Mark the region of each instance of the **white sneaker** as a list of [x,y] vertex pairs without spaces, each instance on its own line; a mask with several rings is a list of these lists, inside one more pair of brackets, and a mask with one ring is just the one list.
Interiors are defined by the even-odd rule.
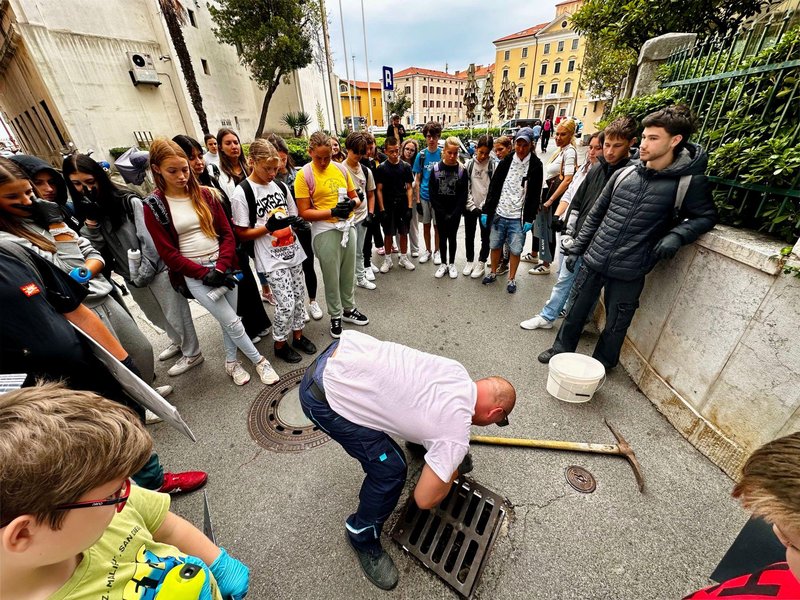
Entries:
[[315,299],[314,301],[310,302],[308,306],[308,311],[314,320],[320,320],[323,316],[323,312],[321,308]]
[[177,376],[186,372],[204,361],[204,356],[200,353],[192,357],[183,356],[171,367],[169,368],[167,372],[169,376]]
[[448,272],[448,268],[447,265],[441,264],[437,270],[434,275],[437,278],[441,278]]
[[158,359],[160,361],[164,361],[169,359],[180,354],[181,350],[179,345],[171,343],[166,349],[159,354]]
[[280,378],[277,374],[268,360],[264,356],[260,362],[255,365],[256,371],[260,378],[261,382],[267,385],[271,385],[278,382]]
[[407,270],[411,271],[415,271],[415,266],[406,255],[401,255],[399,259],[399,266]]
[[373,273],[377,273],[381,271],[380,270],[375,264],[371,264],[369,268]]
[[470,276],[472,272],[474,264],[473,262],[467,262],[464,267],[462,274],[464,276]]
[[174,390],[171,385],[165,385],[159,386],[154,388],[155,390],[161,397],[165,398],[171,394]]
[[147,408],[145,418],[146,424],[149,425],[155,424],[163,421],[163,419]]
[[411,253],[411,257],[414,258],[418,258],[420,255],[421,254],[417,251],[412,251]]
[[390,255],[386,255],[384,259],[383,263],[380,268],[380,272],[385,274],[386,273],[393,267],[393,263],[392,259]]
[[539,264],[539,265],[535,267],[528,270],[528,273],[532,275],[545,275],[550,273],[550,267],[543,264]]
[[449,275],[451,279],[455,279],[458,278],[458,272],[456,267],[455,264],[449,264],[448,269]]
[[393,245],[392,248],[392,254],[399,254],[399,250],[397,246]]
[[369,281],[375,281],[375,274],[371,268],[367,268],[366,270],[365,268],[365,273],[364,278]]
[[431,259],[431,254],[429,251],[425,251],[419,258],[419,264],[423,264],[427,262]]
[[311,318],[306,307],[304,305],[303,310],[303,314],[304,322],[308,323],[311,319]]
[[362,278],[357,280],[357,286],[365,289],[372,290],[376,289],[376,284],[372,282],[365,278]]
[[435,251],[433,257],[433,261],[435,265],[439,265],[442,264],[442,260],[440,254],[439,250]]
[[520,327],[527,330],[544,329],[550,329],[553,327],[553,323],[547,320],[540,315],[537,315],[532,318],[521,322]]
[[485,262],[476,262],[471,274],[471,278],[475,279],[482,278],[485,273]]
[[240,361],[230,362],[225,362],[225,372],[231,377],[236,385],[242,386],[249,382],[251,375],[244,370]]

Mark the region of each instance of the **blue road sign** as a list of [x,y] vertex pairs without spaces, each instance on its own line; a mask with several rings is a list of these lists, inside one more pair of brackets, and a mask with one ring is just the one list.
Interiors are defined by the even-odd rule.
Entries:
[[393,78],[393,69],[387,66],[383,66],[383,90],[390,91],[394,89]]

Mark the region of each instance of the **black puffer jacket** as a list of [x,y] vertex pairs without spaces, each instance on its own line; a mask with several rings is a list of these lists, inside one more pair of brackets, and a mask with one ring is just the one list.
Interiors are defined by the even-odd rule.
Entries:
[[11,160],[19,165],[28,175],[33,181],[38,173],[45,171],[51,174],[56,192],[56,196],[53,200],[61,207],[61,211],[65,224],[77,232],[80,228],[81,224],[79,220],[74,216],[74,211],[69,200],[66,184],[61,173],[45,161],[37,156],[19,154],[11,157]]
[[[707,155],[699,145],[688,143],[670,166],[660,171],[652,170],[641,164],[621,181],[617,189],[613,189],[621,170],[610,179],[579,232],[572,253],[584,256],[584,263],[592,269],[610,277],[623,280],[634,280],[648,273],[655,265],[658,259],[651,253],[655,244],[669,232],[678,234],[685,244],[691,243],[717,223],[718,215],[710,194],[706,177]],[[679,177],[691,174],[691,181],[677,219],[673,213]]]
[[600,196],[606,184],[615,173],[629,165],[631,161],[627,156],[614,165],[608,164],[603,156],[598,156],[598,163],[591,168],[573,197],[569,206],[568,212],[564,219],[568,224],[566,233],[574,237],[581,228],[596,201]]

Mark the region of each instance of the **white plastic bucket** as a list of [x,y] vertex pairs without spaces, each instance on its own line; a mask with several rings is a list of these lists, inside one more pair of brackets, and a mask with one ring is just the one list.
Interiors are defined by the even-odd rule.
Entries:
[[546,389],[548,393],[563,401],[573,403],[583,403],[589,401],[605,380],[605,368],[598,360],[586,355],[575,353],[563,353],[553,356],[549,362],[549,371]]

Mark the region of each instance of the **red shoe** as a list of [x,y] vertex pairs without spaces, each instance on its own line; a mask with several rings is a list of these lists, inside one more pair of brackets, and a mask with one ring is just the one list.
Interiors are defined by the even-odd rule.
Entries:
[[189,471],[178,473],[164,473],[164,479],[162,485],[157,491],[170,494],[187,493],[192,492],[200,488],[206,484],[208,476],[205,472],[199,471]]

